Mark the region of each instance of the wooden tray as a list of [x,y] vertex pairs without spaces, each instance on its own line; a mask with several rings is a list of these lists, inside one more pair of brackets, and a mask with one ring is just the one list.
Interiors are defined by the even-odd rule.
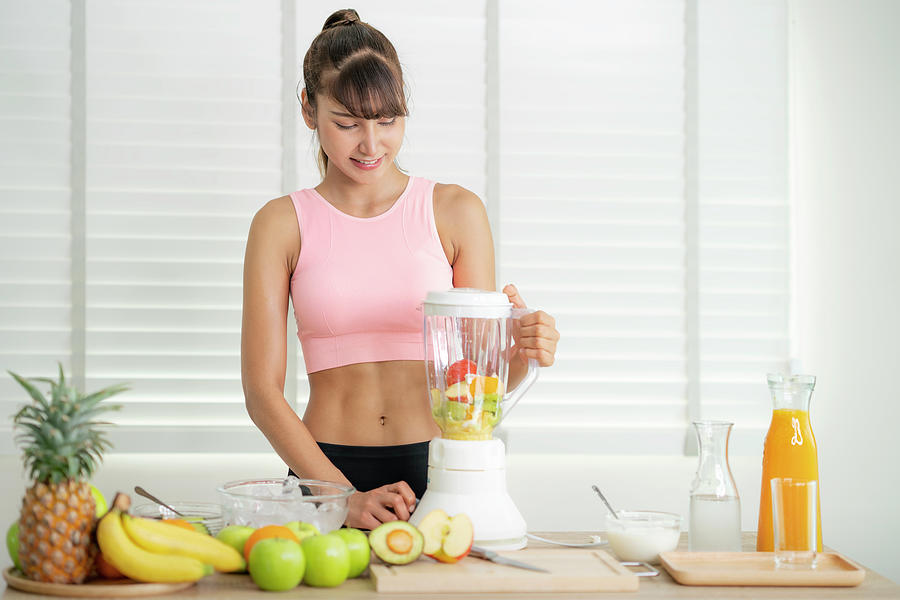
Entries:
[[370,564],[370,576],[378,592],[409,593],[422,594],[422,590],[432,590],[447,593],[480,592],[573,592],[638,591],[639,578],[604,551],[596,549],[542,548],[527,548],[519,551],[502,552],[498,554],[547,569],[550,573],[537,572],[494,563],[483,559],[468,557],[455,564],[445,564],[424,557],[409,565],[397,566],[374,563]]
[[123,579],[116,580],[94,579],[81,584],[64,584],[40,582],[25,578],[15,567],[9,567],[3,571],[3,576],[10,588],[22,591],[53,596],[92,598],[103,598],[114,597],[118,598],[150,596],[180,591],[195,585],[197,582],[173,583],[144,583]]
[[842,555],[831,552],[817,554],[817,564],[815,569],[775,568],[774,554],[770,552],[664,552],[659,555],[661,564],[678,583],[685,585],[714,586],[782,586],[847,587],[859,585],[865,577],[865,570]]

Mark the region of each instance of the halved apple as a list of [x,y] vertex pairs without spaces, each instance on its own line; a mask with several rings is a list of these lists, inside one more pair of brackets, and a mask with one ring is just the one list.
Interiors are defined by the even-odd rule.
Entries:
[[455,563],[469,554],[474,541],[474,529],[470,519],[464,512],[450,517],[444,510],[436,509],[427,514],[420,523],[418,527],[424,538],[423,553],[432,558],[445,563]]

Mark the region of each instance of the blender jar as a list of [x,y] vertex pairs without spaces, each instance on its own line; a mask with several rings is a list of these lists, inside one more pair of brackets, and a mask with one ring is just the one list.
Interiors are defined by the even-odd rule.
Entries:
[[523,309],[514,309],[505,294],[465,288],[456,288],[445,292],[430,292],[424,304],[425,361],[432,415],[444,438],[458,440],[490,440],[495,428],[537,377],[538,368],[535,360],[529,360],[527,375],[515,389],[507,394],[508,368],[514,342],[514,331],[519,316],[527,311]]

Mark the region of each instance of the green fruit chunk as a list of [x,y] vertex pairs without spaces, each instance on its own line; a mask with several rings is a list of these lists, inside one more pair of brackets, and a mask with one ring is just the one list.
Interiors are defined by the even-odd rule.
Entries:
[[466,420],[467,410],[468,405],[465,403],[454,401],[448,401],[446,406],[448,418],[455,421],[461,421]]
[[369,543],[376,556],[386,563],[394,565],[403,565],[408,564],[418,559],[422,552],[424,545],[424,537],[417,528],[405,521],[391,521],[380,525],[369,534]]
[[482,409],[487,412],[498,413],[500,399],[498,394],[494,393],[489,394],[485,394],[483,398]]

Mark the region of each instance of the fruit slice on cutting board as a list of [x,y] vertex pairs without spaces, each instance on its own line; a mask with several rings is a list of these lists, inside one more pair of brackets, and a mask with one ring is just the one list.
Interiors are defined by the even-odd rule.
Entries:
[[425,539],[423,553],[439,561],[447,563],[454,563],[465,557],[470,551],[473,544],[474,536],[473,524],[468,516],[464,513],[460,513],[451,517],[444,510],[436,509],[427,514],[418,526]]
[[424,542],[423,534],[415,527],[404,521],[392,521],[381,524],[369,534],[369,543],[376,555],[386,563],[394,565],[404,565],[415,561],[422,553]]

